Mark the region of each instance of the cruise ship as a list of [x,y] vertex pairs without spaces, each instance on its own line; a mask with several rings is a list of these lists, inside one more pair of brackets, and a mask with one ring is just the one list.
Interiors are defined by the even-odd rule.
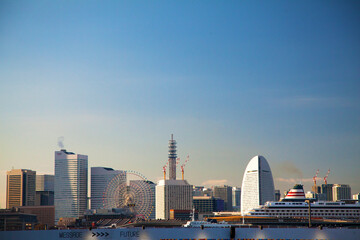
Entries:
[[309,204],[310,202],[311,216],[312,218],[335,219],[360,219],[360,206],[359,202],[348,203],[344,201],[333,202],[327,201],[319,201],[315,202],[314,199],[306,199],[302,184],[296,184],[281,201],[275,202],[271,201],[266,203],[259,208],[254,209],[249,212],[249,215],[253,216],[286,218],[289,217],[308,217],[309,209]]

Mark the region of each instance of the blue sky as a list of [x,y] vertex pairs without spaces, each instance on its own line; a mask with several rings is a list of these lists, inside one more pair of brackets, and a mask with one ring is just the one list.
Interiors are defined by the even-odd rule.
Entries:
[[193,185],[224,183],[241,187],[242,175],[247,163],[253,156],[260,154],[267,158],[273,171],[276,187],[285,190],[301,178],[308,191],[311,184],[310,179],[318,168],[322,177],[330,167],[329,183],[350,183],[354,193],[359,192],[360,148],[360,27],[360,4],[356,1],[91,1],[0,1],[0,186],[1,206],[5,206],[5,171],[13,168],[28,168],[43,173],[52,173],[54,166],[54,151],[58,149],[57,140],[60,135],[65,137],[64,145],[68,150],[89,155],[89,165],[139,171],[154,182],[162,177],[162,167],[167,159],[167,142],[172,132],[178,141],[179,155],[183,160],[190,153],[185,176]]

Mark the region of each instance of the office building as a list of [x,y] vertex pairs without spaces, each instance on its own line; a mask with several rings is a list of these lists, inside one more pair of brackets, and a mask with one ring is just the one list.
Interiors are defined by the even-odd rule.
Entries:
[[333,201],[336,201],[347,200],[351,199],[351,189],[349,185],[341,184],[334,184],[333,187]]
[[54,180],[55,176],[46,174],[44,175],[36,175],[36,196],[35,205],[38,206],[49,206],[54,205]]
[[324,196],[326,201],[333,201],[333,185],[335,184],[322,184],[321,188],[321,192]]
[[262,156],[256,156],[251,159],[246,168],[244,173],[241,190],[241,214],[247,214],[251,209],[258,208],[259,206],[264,204],[268,201],[274,201],[275,190],[274,189],[274,184],[271,170],[269,165],[266,159]]
[[7,172],[6,206],[7,210],[13,207],[24,206],[35,206],[35,199],[36,177],[36,171],[25,169],[14,169]]
[[241,188],[235,187],[233,187],[232,190],[232,203],[233,211],[240,211],[241,201]]
[[64,148],[60,151],[55,151],[55,179],[54,186],[55,194],[54,198],[55,204],[55,222],[58,222],[59,218],[78,218],[84,214],[84,212],[87,208],[88,176],[88,156],[86,155],[76,154],[72,152],[67,152]]
[[275,194],[274,198],[275,196],[275,201],[279,201],[281,197],[280,190],[275,190]]
[[54,175],[50,175],[47,174],[43,175],[36,175],[36,191],[54,191]]
[[232,211],[232,187],[224,185],[225,186],[214,186],[213,191],[213,195],[215,198],[219,198],[224,200],[224,207],[225,207],[224,211]]
[[55,209],[54,206],[21,206],[23,207],[18,207],[18,210],[23,213],[29,214],[33,214],[37,216],[38,223],[44,225],[46,225],[46,229],[47,229],[54,226],[55,213]]
[[177,158],[176,149],[176,142],[173,138],[173,135],[171,135],[171,139],[169,142],[169,150],[168,154],[169,168],[169,179],[160,180],[156,187],[156,219],[170,219],[170,210],[192,210],[192,198],[193,186],[189,184],[186,180],[176,180],[176,156]]
[[54,191],[36,191],[36,196],[35,205],[38,206],[50,206],[54,205]]
[[104,194],[108,185],[115,176],[122,176],[117,178],[121,181],[117,184],[122,184],[126,182],[126,172],[124,171],[119,170],[115,170],[111,168],[103,167],[92,167],[91,170],[91,209],[100,209],[104,208],[103,203],[105,195]]

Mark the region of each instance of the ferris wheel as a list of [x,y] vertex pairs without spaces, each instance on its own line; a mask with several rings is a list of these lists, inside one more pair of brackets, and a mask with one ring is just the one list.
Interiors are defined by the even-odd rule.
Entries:
[[129,210],[137,216],[146,219],[154,215],[155,203],[155,185],[153,182],[149,181],[141,174],[137,172],[133,171],[125,171],[121,173],[114,176],[110,182],[109,182],[103,195],[103,204],[104,208],[120,208]]

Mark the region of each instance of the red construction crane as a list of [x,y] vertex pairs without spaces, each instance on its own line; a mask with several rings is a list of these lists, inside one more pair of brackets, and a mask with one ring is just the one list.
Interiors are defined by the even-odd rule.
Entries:
[[329,169],[325,177],[324,176],[324,181],[326,185],[327,183],[327,178],[330,172],[330,169]]
[[166,164],[166,165],[163,166],[164,178],[165,181],[166,179],[166,170],[169,163],[168,161]]
[[185,161],[181,166],[182,176],[182,180],[184,180],[184,168],[186,164],[189,160],[189,155],[188,155]]
[[319,171],[319,169],[317,169],[315,176],[313,178],[314,184],[314,188],[316,188],[316,184],[317,178]]

